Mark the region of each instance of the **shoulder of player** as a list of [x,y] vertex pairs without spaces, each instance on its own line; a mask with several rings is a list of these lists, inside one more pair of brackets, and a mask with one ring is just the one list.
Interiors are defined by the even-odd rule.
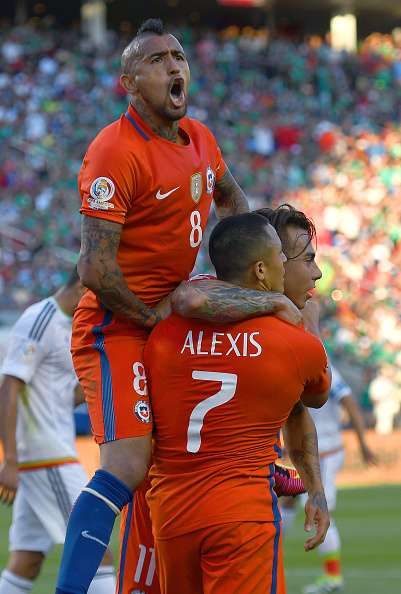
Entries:
[[180,122],[180,127],[184,129],[190,136],[194,134],[201,135],[215,142],[215,138],[212,132],[207,125],[203,123],[199,120],[185,116]]
[[90,155],[95,152],[99,156],[103,155],[113,160],[129,159],[133,156],[137,155],[141,153],[145,144],[143,137],[139,134],[132,133],[132,126],[124,115],[117,120],[101,129],[97,135],[92,141],[87,149],[86,156]]
[[14,325],[13,329],[13,333],[17,335],[35,342],[41,342],[46,333],[46,331],[53,321],[58,310],[53,300],[48,298],[36,303],[35,303],[26,309]]
[[265,316],[260,319],[263,327],[272,331],[284,340],[290,341],[292,344],[296,345],[301,344],[305,346],[322,346],[321,340],[311,333],[306,330],[303,326],[297,326],[281,319],[276,316]]

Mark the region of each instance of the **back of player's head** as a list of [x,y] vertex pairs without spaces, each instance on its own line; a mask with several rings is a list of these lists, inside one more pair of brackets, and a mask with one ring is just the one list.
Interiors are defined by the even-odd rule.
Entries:
[[294,259],[303,253],[307,246],[304,247],[300,253],[296,253],[295,246],[290,245],[287,231],[289,227],[305,230],[309,238],[308,245],[316,239],[316,230],[314,224],[302,211],[298,210],[289,204],[285,203],[274,209],[268,207],[259,209],[254,212],[265,217],[268,221],[276,230],[282,242],[283,250],[288,259]]
[[250,266],[260,260],[264,260],[266,253],[266,245],[269,239],[277,235],[272,227],[265,218],[256,213],[245,213],[228,217],[222,220],[214,227],[209,240],[209,254],[218,278],[226,281],[241,280],[247,273]]
[[132,70],[133,65],[139,54],[139,43],[140,38],[146,35],[155,35],[160,36],[168,34],[161,19],[157,18],[150,18],[143,22],[138,29],[135,36],[129,44],[123,51],[121,59],[121,70],[122,74],[129,74]]

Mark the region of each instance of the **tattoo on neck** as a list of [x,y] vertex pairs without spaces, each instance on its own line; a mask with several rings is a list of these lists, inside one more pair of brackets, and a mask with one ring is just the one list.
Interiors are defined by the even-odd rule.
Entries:
[[173,121],[165,125],[161,125],[160,123],[156,122],[154,117],[149,111],[147,107],[143,101],[137,98],[132,101],[133,106],[141,117],[148,125],[154,133],[163,138],[172,142],[177,142],[178,138],[179,130],[179,121]]

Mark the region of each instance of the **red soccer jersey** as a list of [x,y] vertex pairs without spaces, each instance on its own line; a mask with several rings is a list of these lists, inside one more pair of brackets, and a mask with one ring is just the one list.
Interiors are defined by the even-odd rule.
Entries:
[[174,315],[158,325],[152,333],[144,351],[156,430],[153,466],[150,472],[152,486],[148,495],[155,537],[167,538],[211,525],[239,521],[272,521],[280,518],[273,489],[273,464],[277,457],[277,436],[294,405],[304,392],[321,393],[329,388],[326,354],[320,341],[302,328],[291,325],[271,316],[257,318],[232,325],[211,326]]
[[[187,279],[193,267],[207,221],[216,178],[220,179],[226,170],[220,151],[212,134],[207,127],[195,120],[184,118],[180,121],[180,128],[188,143],[182,146],[155,135],[131,106],[120,119],[103,129],[91,144],[85,156],[79,176],[79,189],[82,199],[81,213],[123,224],[118,256],[118,262],[129,287],[141,300],[152,306],[169,293],[183,280]],[[96,297],[91,291],[87,291],[79,304],[83,307],[97,307]]]

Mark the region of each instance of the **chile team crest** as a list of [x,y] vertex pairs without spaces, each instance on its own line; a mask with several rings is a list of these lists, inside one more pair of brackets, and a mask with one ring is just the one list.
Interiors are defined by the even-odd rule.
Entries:
[[149,403],[143,400],[138,400],[135,405],[134,410],[136,416],[141,422],[145,423],[149,423],[151,419],[151,416]]
[[207,192],[208,194],[212,194],[214,190],[215,184],[215,180],[216,178],[214,173],[210,165],[208,165],[206,172],[206,180]]
[[90,197],[88,197],[88,202],[90,207],[97,210],[104,210],[113,209],[114,205],[109,202],[113,196],[115,192],[115,187],[113,182],[110,178],[104,177],[97,177],[92,183],[90,189]]

